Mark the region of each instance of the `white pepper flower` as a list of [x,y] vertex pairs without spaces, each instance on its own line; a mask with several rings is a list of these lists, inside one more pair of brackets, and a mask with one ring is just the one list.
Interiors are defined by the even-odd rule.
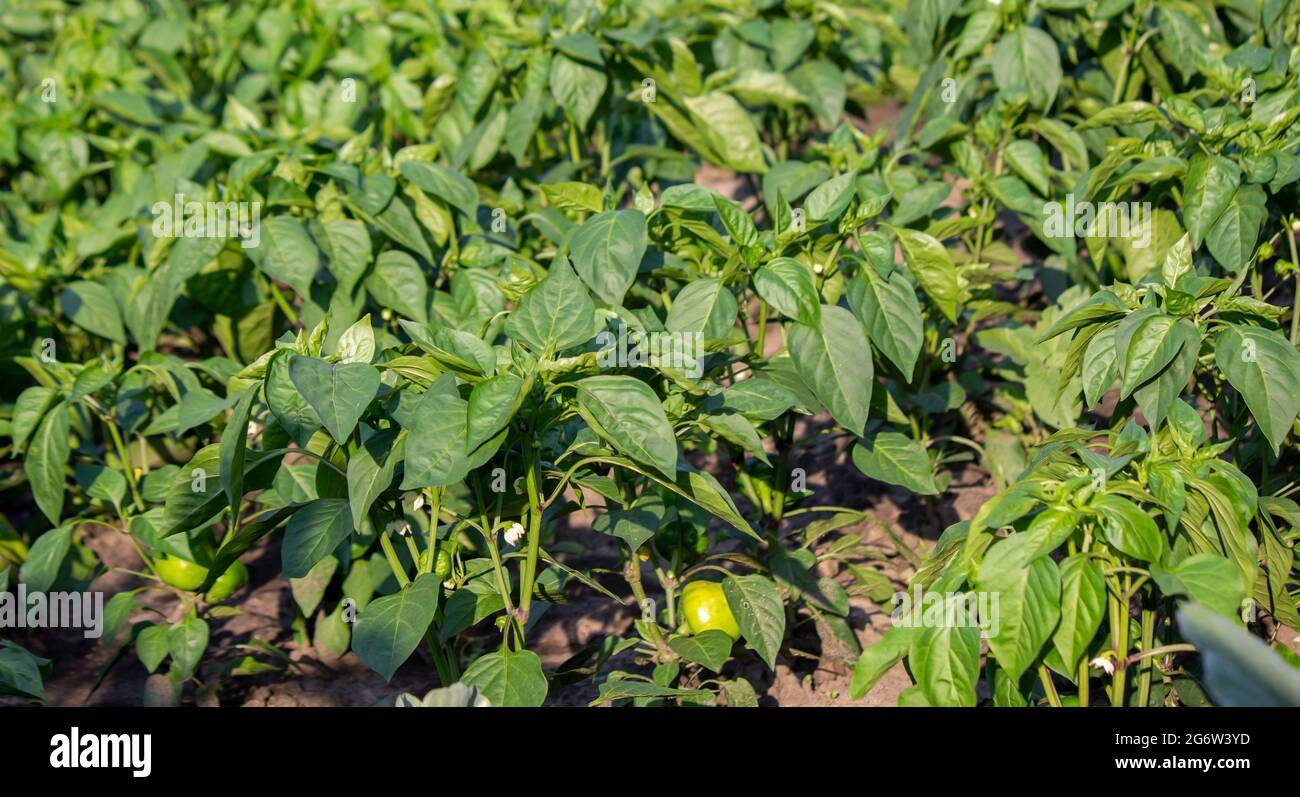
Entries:
[[395,533],[402,536],[409,536],[412,531],[410,524],[403,520],[396,520],[387,524],[385,531],[390,534]]
[[525,530],[523,526],[517,522],[511,524],[510,528],[505,532],[504,537],[505,541],[512,546],[518,544],[521,539],[525,536]]

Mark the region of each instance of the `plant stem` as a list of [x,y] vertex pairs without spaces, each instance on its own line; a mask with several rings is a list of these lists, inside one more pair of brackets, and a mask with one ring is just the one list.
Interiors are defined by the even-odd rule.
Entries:
[[1154,663],[1151,657],[1146,654],[1153,646],[1155,614],[1152,610],[1144,608],[1142,612],[1142,652],[1137,656],[1142,659],[1138,679],[1138,707],[1146,707],[1149,702],[1152,673]]
[[398,558],[394,547],[389,536],[386,532],[381,532],[380,537],[380,543],[390,567],[399,584],[399,588],[404,588],[411,582]]
[[1290,340],[1293,345],[1300,343],[1300,259],[1297,255],[1296,235],[1291,227],[1295,220],[1294,216],[1289,219],[1285,232],[1288,242],[1292,265],[1295,270],[1294,277],[1296,285],[1293,300],[1293,309]]
[[1038,668],[1038,673],[1050,705],[1059,708],[1063,706],[1060,697],[1052,680],[1050,671],[1046,666],[1040,664]]
[[526,531],[528,543],[526,560],[521,576],[520,611],[520,629],[521,635],[529,613],[541,540],[542,526],[542,505],[539,497],[538,472],[536,454],[530,443],[525,442],[526,486],[529,504],[529,513]]
[[126,447],[116,421],[105,412],[101,416],[108,429],[118,456],[123,474],[129,486],[133,503],[137,512],[145,512],[145,506],[134,477]]
[[1079,667],[1078,684],[1078,696],[1080,707],[1089,707],[1090,698],[1089,663],[1086,654]]

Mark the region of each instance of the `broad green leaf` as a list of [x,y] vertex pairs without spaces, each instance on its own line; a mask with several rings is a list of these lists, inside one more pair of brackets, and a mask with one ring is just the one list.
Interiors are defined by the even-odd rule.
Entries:
[[757,574],[744,576],[727,575],[722,582],[723,591],[729,606],[746,641],[767,664],[770,669],[775,669],[776,656],[784,637],[786,621],[785,610],[775,583],[766,577]]
[[787,257],[779,257],[770,261],[755,271],[753,275],[754,289],[766,302],[787,318],[815,328],[820,318],[821,312],[820,298],[815,285],[812,271],[801,262]]
[[945,623],[937,626],[927,626],[921,629],[909,647],[908,660],[912,674],[929,705],[974,707],[977,701],[976,690],[980,666],[980,628],[974,625]]
[[981,618],[990,649],[1001,667],[1016,681],[1033,665],[1056,626],[1061,612],[1061,577],[1055,561],[1049,556],[1038,554],[1034,539],[1024,534],[1015,534],[992,545],[986,553],[975,580],[976,587],[982,592],[997,596],[997,611],[990,617]]
[[302,507],[291,517],[286,527],[284,540],[281,548],[282,572],[286,578],[301,578],[307,576],[316,564],[335,550],[354,530],[352,515],[348,500],[339,498],[320,498]]
[[566,111],[580,130],[584,130],[603,97],[607,84],[606,71],[558,53],[551,61],[550,90],[557,104]]
[[362,528],[369,509],[377,498],[391,485],[397,464],[403,460],[406,434],[394,428],[388,428],[372,434],[349,459],[346,472],[348,488],[348,499],[351,510],[352,523],[355,528]]
[[702,131],[712,150],[724,158],[724,165],[740,172],[762,172],[766,170],[761,143],[751,117],[737,101],[725,93],[715,91],[685,98],[683,101],[696,127]]
[[1183,341],[1175,330],[1178,319],[1151,308],[1145,308],[1129,315],[1115,329],[1114,344],[1121,381],[1121,398],[1127,398],[1135,388],[1154,376],[1174,359]]
[[692,636],[674,636],[668,641],[672,650],[686,660],[700,665],[715,673],[719,672],[729,657],[733,642],[725,631],[710,629]]
[[[71,547],[73,526],[69,525],[52,529],[37,537],[19,571],[19,578],[29,593],[46,593],[56,581],[61,567]],[[22,606],[18,610],[26,612],[28,607]]]
[[705,340],[726,338],[737,319],[738,305],[734,294],[717,279],[705,278],[689,283],[676,294],[664,323],[665,328],[670,332],[702,334]]
[[1218,706],[1277,706],[1300,707],[1300,673],[1262,641],[1241,627],[1203,607],[1191,604],[1181,606],[1176,616],[1179,630],[1200,652],[1205,685]]
[[1215,361],[1218,368],[1245,401],[1259,428],[1276,455],[1300,411],[1300,353],[1279,333],[1261,328],[1234,324],[1226,327],[1216,341]]
[[1005,35],[994,48],[992,63],[993,76],[999,90],[1005,91],[1015,88],[1022,88],[1028,91],[1031,105],[1039,109],[1045,109],[1053,104],[1062,80],[1062,72],[1057,42],[1043,30],[1024,25]]
[[630,376],[604,375],[585,378],[577,382],[579,411],[595,432],[621,452],[635,460],[646,464],[669,476],[676,473],[678,454],[676,439],[659,400],[648,385]]
[[1151,567],[1152,578],[1165,595],[1179,595],[1184,596],[1226,617],[1235,618],[1240,614],[1242,603],[1248,595],[1239,569],[1230,559],[1211,553],[1197,553],[1166,569],[1155,564]]
[[288,285],[302,297],[310,297],[312,283],[320,264],[320,253],[302,222],[292,216],[280,215],[271,218],[262,223],[260,248],[264,250],[259,267],[269,276]]
[[358,614],[352,635],[352,648],[362,662],[389,681],[397,670],[410,656],[420,643],[433,620],[441,597],[442,583],[436,574],[426,573],[421,575],[397,593],[373,600]]
[[788,329],[788,346],[797,371],[805,384],[838,422],[853,434],[863,434],[868,419],[874,376],[868,340],[861,323],[852,313],[838,306],[824,306],[816,327],[793,323]]
[[33,497],[41,511],[54,525],[58,525],[64,504],[65,492],[65,472],[71,452],[69,438],[70,432],[70,416],[66,402],[61,401],[46,413],[28,442],[26,455],[23,465]]
[[494,653],[488,653],[475,660],[463,674],[461,682],[477,688],[492,706],[509,707],[538,707],[544,703],[548,690],[548,683],[542,668],[541,660],[536,653],[528,650],[511,651],[504,647]]
[[1267,196],[1263,188],[1257,185],[1242,185],[1234,193],[1204,238],[1211,253],[1228,271],[1238,272],[1245,268],[1253,256],[1261,228],[1268,215],[1266,204]]
[[502,374],[491,378],[475,386],[468,401],[466,447],[467,452],[473,452],[493,437],[509,423],[524,399],[525,380],[512,374]]
[[908,655],[910,646],[917,633],[917,628],[896,625],[891,627],[879,640],[865,647],[855,663],[852,673],[850,688],[850,698],[857,700],[865,696],[887,672]]
[[935,483],[930,459],[925,450],[919,443],[904,435],[896,432],[877,432],[862,438],[852,449],[853,463],[866,475],[877,480],[901,486],[921,495],[938,495],[940,491]]
[[1053,635],[1053,643],[1062,660],[1072,671],[1087,652],[1105,616],[1107,593],[1103,574],[1097,564],[1083,552],[1068,557],[1060,563],[1061,590],[1060,621]]
[[956,270],[949,254],[940,241],[925,233],[905,228],[891,228],[898,238],[909,270],[938,309],[951,321],[956,322],[960,289]]
[[1234,197],[1240,180],[1240,169],[1227,158],[1211,155],[1198,151],[1192,155],[1183,182],[1183,220],[1194,249],[1200,246]]
[[557,259],[551,266],[547,277],[524,294],[506,322],[506,333],[538,352],[542,352],[549,346],[559,352],[587,342],[599,331],[595,315],[595,306],[588,295],[586,287],[579,281],[566,261]]
[[1106,540],[1118,551],[1141,561],[1157,563],[1162,560],[1167,549],[1166,539],[1159,531],[1153,519],[1136,505],[1119,495],[1107,494],[1094,499],[1091,506],[1103,519],[1102,528]]
[[472,220],[475,216],[479,202],[478,190],[473,181],[459,173],[433,162],[413,160],[403,162],[400,169],[403,176],[426,193],[439,198]]
[[346,443],[379,388],[380,380],[379,373],[373,366],[363,363],[349,363],[333,364],[311,357],[296,356],[289,361],[289,373],[293,382],[338,444]]
[[405,473],[401,486],[403,490],[447,486],[462,480],[469,470],[466,448],[467,416],[468,403],[456,395],[447,395],[430,388],[416,406],[407,429]]
[[83,280],[69,283],[59,295],[59,309],[78,326],[90,333],[124,344],[126,340],[120,310],[110,291],[101,284]]
[[866,328],[871,342],[899,371],[910,383],[923,345],[923,320],[920,305],[912,285],[900,271],[893,271],[887,279],[869,265],[847,283],[847,295],[850,306]]
[[569,241],[569,250],[575,272],[599,298],[611,305],[621,305],[624,296],[634,281],[646,248],[646,234],[645,217],[638,210],[619,210],[598,214],[588,219],[574,230]]

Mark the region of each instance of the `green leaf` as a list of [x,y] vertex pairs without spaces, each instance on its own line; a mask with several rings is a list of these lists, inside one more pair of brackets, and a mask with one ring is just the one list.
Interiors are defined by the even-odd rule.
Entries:
[[370,274],[365,278],[364,285],[377,303],[422,324],[428,322],[428,287],[424,275],[416,261],[407,253],[390,248],[378,257]]
[[784,637],[786,620],[784,607],[775,583],[766,577],[759,575],[736,576],[728,574],[722,582],[723,591],[729,606],[746,641],[767,664],[770,669],[775,669],[776,656]]
[[1015,88],[1022,88],[1028,91],[1031,105],[1040,109],[1047,109],[1054,101],[1062,80],[1062,72],[1057,44],[1045,31],[1023,25],[1002,38],[994,48],[992,65],[994,80],[999,90],[1006,91]]
[[689,283],[678,292],[663,324],[669,332],[702,334],[705,340],[724,339],[736,323],[738,304],[734,295],[718,279],[704,278]]
[[646,248],[645,216],[638,210],[619,210],[598,214],[586,220],[572,232],[569,242],[569,249],[574,269],[578,275],[595,294],[608,304],[621,305],[624,296],[634,281]]
[[509,423],[524,399],[525,380],[512,374],[502,374],[491,378],[475,386],[468,401],[466,451],[473,452],[493,437]]
[[599,331],[595,315],[595,307],[584,285],[577,278],[567,261],[559,259],[552,262],[547,277],[524,294],[507,320],[505,329],[508,335],[521,341],[539,354],[549,346],[559,352],[587,342]]
[[726,632],[715,629],[710,629],[692,636],[681,635],[670,638],[669,645],[673,651],[686,660],[700,665],[715,673],[719,672],[729,657],[733,642]]
[[838,306],[824,306],[817,326],[791,325],[788,331],[788,345],[791,357],[801,378],[817,399],[825,405],[837,422],[854,434],[863,434],[868,419],[874,378],[871,358],[863,355],[871,349],[861,323],[852,313]]
[[52,388],[43,386],[31,386],[21,392],[14,404],[11,417],[12,450],[16,453],[22,450],[24,444],[38,426],[48,410],[57,402],[60,393]]
[[940,492],[934,480],[930,458],[921,444],[902,434],[895,432],[878,432],[862,438],[852,449],[852,460],[859,470],[871,478],[901,486],[921,495],[936,495]]
[[1229,271],[1238,272],[1245,268],[1253,256],[1261,227],[1269,214],[1266,206],[1267,196],[1263,188],[1257,185],[1242,185],[1233,194],[1228,203],[1207,234],[1205,240],[1212,255]]
[[646,464],[669,476],[676,473],[678,454],[676,439],[659,400],[648,385],[630,376],[603,375],[586,378],[577,382],[579,411],[597,434],[627,456]]
[[78,326],[95,335],[125,344],[126,340],[120,310],[109,289],[97,283],[82,280],[69,283],[59,295],[59,309]]
[[1201,655],[1205,684],[1216,704],[1222,706],[1279,706],[1300,707],[1300,673],[1259,639],[1234,623],[1203,607],[1192,604],[1179,607],[1177,621],[1181,634],[1196,646]]
[[737,101],[725,93],[713,91],[682,99],[694,123],[703,134],[711,149],[725,159],[723,165],[740,172],[762,172],[766,170],[761,143],[751,117]]
[[1162,560],[1167,549],[1166,540],[1159,532],[1153,519],[1133,503],[1117,495],[1107,494],[1094,499],[1091,506],[1103,518],[1103,532],[1107,542],[1120,552],[1144,562],[1158,562]]
[[507,707],[538,707],[544,703],[548,690],[548,683],[542,668],[540,657],[531,651],[525,650],[511,651],[504,647],[494,653],[485,654],[472,663],[462,676],[461,682],[476,687],[492,706]]
[[461,174],[433,162],[412,160],[401,163],[400,171],[405,178],[425,192],[442,200],[469,218],[474,219],[479,203],[478,189],[473,181]]
[[[398,668],[409,658],[421,641],[433,620],[441,597],[441,582],[436,574],[425,572],[397,593],[379,598],[371,602],[358,614],[352,635],[352,648],[362,662],[389,681]],[[466,683],[474,683],[466,671],[465,677]]]
[[850,698],[857,700],[865,696],[887,672],[908,655],[910,647],[916,635],[916,628],[894,625],[879,640],[867,646],[859,656],[853,668],[850,689]]
[[1154,564],[1151,569],[1152,578],[1164,594],[1184,596],[1226,617],[1235,618],[1239,615],[1243,602],[1247,596],[1247,590],[1242,581],[1241,571],[1235,563],[1225,557],[1210,553],[1198,553],[1180,561],[1167,569]]
[[336,442],[345,444],[378,390],[380,382],[379,372],[373,366],[363,363],[351,363],[331,364],[312,357],[296,356],[289,360],[289,376]]
[[354,531],[352,512],[347,499],[337,498],[320,498],[302,507],[289,520],[281,550],[282,570],[286,578],[301,578],[306,576],[317,563],[330,554]]
[[407,429],[405,475],[400,489],[406,490],[445,486],[459,482],[469,471],[466,448],[467,403],[453,392],[449,395],[431,387],[416,406]]
[[319,250],[301,221],[291,216],[281,215],[268,219],[262,223],[261,245],[265,250],[259,266],[267,275],[290,286],[299,296],[310,297],[312,283],[320,264]]
[[1276,455],[1300,411],[1300,355],[1285,337],[1274,331],[1243,325],[1229,325],[1220,334],[1216,342],[1215,362],[1220,371],[1244,399],[1260,430],[1269,442]]
[[1151,104],[1143,101],[1131,101],[1105,107],[1074,128],[1077,131],[1151,123],[1160,123],[1164,121],[1164,117],[1158,108]]
[[320,418],[292,381],[289,370],[289,363],[295,356],[291,350],[282,350],[273,356],[268,366],[265,393],[268,406],[275,418],[291,438],[300,445],[306,445],[312,436],[321,426]]
[[377,498],[391,485],[396,467],[404,456],[405,433],[394,428],[388,428],[372,434],[349,459],[346,472],[348,488],[348,498],[351,510],[352,523],[355,528],[362,528],[369,509]]
[[0,643],[0,693],[13,693],[44,701],[47,697],[42,681],[40,667],[49,664],[48,660],[38,657],[12,642],[4,641]]
[[226,494],[233,512],[238,512],[240,502],[243,496],[243,481],[247,448],[247,435],[253,404],[257,396],[256,387],[245,391],[238,400],[230,420],[222,434],[219,446],[219,469],[221,484]]
[[978,680],[980,665],[980,630],[977,626],[944,623],[938,626],[927,626],[921,629],[909,648],[908,659],[910,668],[919,688],[930,705],[974,707],[977,702],[975,687]]
[[558,54],[552,59],[550,75],[550,90],[557,104],[566,111],[580,130],[585,130],[591,117],[599,105],[607,85],[607,78],[604,70],[575,60],[565,55]]
[[1176,356],[1184,340],[1175,331],[1178,319],[1151,308],[1144,308],[1129,315],[1115,328],[1114,343],[1121,380],[1121,398],[1127,398],[1135,388],[1159,373]]
[[866,328],[870,341],[910,382],[923,345],[923,320],[920,305],[912,285],[900,271],[893,271],[888,278],[882,277],[874,268],[867,266],[847,284],[847,296],[851,308]]
[[[69,525],[49,530],[36,539],[19,571],[19,578],[30,593],[47,592],[57,579],[61,567],[71,547],[73,526]],[[19,611],[27,611],[26,607],[20,607]]]
[[196,671],[208,646],[210,632],[208,624],[200,617],[192,616],[172,626],[167,635],[167,649],[172,659],[172,676],[183,682],[188,680]]
[[938,309],[951,321],[956,322],[960,290],[956,269],[946,248],[935,238],[925,233],[905,228],[890,227],[898,238],[909,270]]
[[69,440],[70,430],[70,416],[66,402],[60,401],[42,419],[28,443],[26,456],[23,465],[33,497],[41,511],[53,524],[58,525],[64,504],[65,490],[65,471],[71,452]]
[[997,615],[980,619],[988,636],[988,644],[999,665],[1016,681],[1033,665],[1056,626],[1061,612],[1061,578],[1056,564],[1050,556],[1038,555],[1033,537],[1023,534],[1016,534],[993,544],[986,553],[975,580],[978,590],[998,597]]
[[1095,562],[1083,552],[1065,558],[1060,565],[1061,592],[1060,621],[1053,636],[1053,643],[1063,662],[1072,672],[1088,651],[1091,643],[1100,628],[1105,615],[1107,593],[1103,574]]
[[1050,172],[1047,160],[1041,149],[1031,141],[1024,139],[1017,139],[1009,144],[1004,150],[1004,156],[1009,166],[1044,197],[1050,194]]
[[1221,156],[1211,156],[1197,150],[1191,157],[1183,182],[1183,221],[1192,242],[1193,249],[1198,248],[1233,199],[1240,181],[1240,170],[1233,162]]
[[766,302],[786,317],[812,327],[817,326],[821,313],[820,297],[815,285],[812,271],[802,263],[792,258],[780,257],[770,261],[755,271],[753,275],[754,289]]

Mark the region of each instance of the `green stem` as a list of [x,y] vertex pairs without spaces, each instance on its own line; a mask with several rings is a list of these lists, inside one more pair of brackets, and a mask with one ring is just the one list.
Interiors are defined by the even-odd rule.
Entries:
[[132,471],[129,458],[123,438],[115,420],[105,412],[102,417],[109,431],[120,462],[121,468],[130,489],[134,506],[138,512],[145,512],[145,506]]
[[1295,217],[1291,217],[1285,231],[1288,242],[1292,265],[1295,270],[1296,294],[1293,298],[1293,310],[1290,337],[1293,346],[1300,342],[1300,258],[1297,254],[1296,236],[1291,227],[1295,222]]
[[1039,665],[1038,669],[1038,673],[1050,705],[1059,708],[1063,706],[1060,697],[1052,680],[1050,670],[1044,665]]
[[1138,678],[1138,707],[1144,707],[1148,706],[1154,663],[1152,657],[1144,655],[1153,647],[1155,614],[1149,609],[1144,608],[1142,612],[1142,654],[1138,655],[1143,656]]
[[389,534],[385,532],[381,532],[380,537],[380,543],[390,567],[399,584],[399,588],[405,588],[410,582],[409,578],[400,562],[390,538]]
[[1088,708],[1090,699],[1089,664],[1086,654],[1079,667],[1078,684],[1078,692],[1079,706]]
[[524,570],[521,576],[520,611],[520,627],[521,635],[529,614],[542,534],[542,506],[539,496],[538,473],[538,465],[535,452],[530,443],[525,442],[526,487],[529,504],[528,524],[526,530],[528,544]]

